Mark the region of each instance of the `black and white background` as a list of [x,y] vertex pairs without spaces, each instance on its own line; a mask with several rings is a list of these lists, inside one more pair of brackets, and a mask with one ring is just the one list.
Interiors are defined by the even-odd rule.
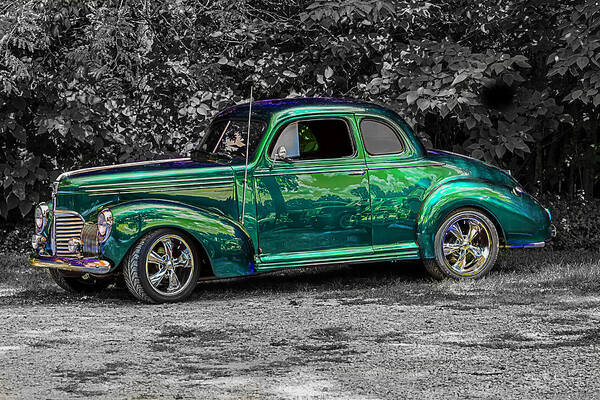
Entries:
[[[596,1],[485,0],[393,1],[105,0],[0,0],[0,331],[0,398],[391,398],[599,398],[600,282],[598,247],[600,243],[599,125],[600,115],[600,4]],[[186,155],[195,147],[217,110],[247,100],[251,86],[257,99],[297,96],[326,96],[358,98],[384,104],[402,114],[428,146],[460,152],[511,170],[521,183],[551,209],[559,235],[547,250],[502,252],[495,272],[483,281],[431,283],[418,263],[323,267],[224,282],[202,283],[186,304],[147,306],[134,302],[124,290],[113,288],[95,297],[70,297],[52,284],[43,273],[26,268],[35,204],[50,197],[49,184],[62,172],[75,168]]]

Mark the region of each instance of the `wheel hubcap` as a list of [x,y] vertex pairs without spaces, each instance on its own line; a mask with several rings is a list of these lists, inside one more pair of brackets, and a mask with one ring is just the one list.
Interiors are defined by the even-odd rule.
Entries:
[[155,241],[150,248],[151,249],[146,258],[146,275],[154,290],[160,294],[167,296],[173,296],[184,290],[190,283],[195,268],[191,250],[188,244],[178,235],[169,234],[162,236]]
[[485,223],[475,216],[463,216],[453,221],[446,230],[442,242],[442,247],[445,264],[452,270],[461,275],[473,275],[479,272],[485,265],[490,255],[492,242],[490,233]]

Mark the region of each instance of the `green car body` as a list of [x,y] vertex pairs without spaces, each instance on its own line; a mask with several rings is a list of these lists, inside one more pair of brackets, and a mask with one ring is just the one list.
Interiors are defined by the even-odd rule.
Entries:
[[[102,275],[116,272],[129,251],[147,233],[160,228],[189,233],[206,259],[213,276],[222,277],[249,275],[259,271],[314,264],[364,262],[379,260],[433,259],[435,234],[444,218],[454,210],[469,207],[481,210],[495,223],[502,245],[510,247],[542,246],[551,236],[550,215],[534,198],[520,189],[517,182],[503,170],[468,157],[440,151],[426,151],[407,125],[397,114],[383,107],[355,101],[331,99],[283,99],[253,102],[251,119],[263,125],[263,132],[255,144],[246,169],[245,163],[212,157],[144,162],[75,171],[62,174],[55,184],[52,204],[49,204],[44,228],[37,237],[37,250],[31,261],[33,265]],[[347,123],[355,147],[353,156],[321,160],[273,160],[270,156],[275,134],[290,122],[308,119],[336,119]],[[366,152],[359,122],[366,117],[392,126],[400,135],[404,145],[402,153],[373,156]],[[55,226],[58,218],[75,218],[78,214],[85,225],[81,232],[71,232],[72,236],[83,240],[83,251],[74,255],[65,250],[65,233]],[[107,208],[112,214],[112,229],[104,243],[93,242],[98,214]],[[213,121],[248,119],[249,105],[244,104],[221,111]],[[56,240],[57,233],[61,234],[62,242]]]

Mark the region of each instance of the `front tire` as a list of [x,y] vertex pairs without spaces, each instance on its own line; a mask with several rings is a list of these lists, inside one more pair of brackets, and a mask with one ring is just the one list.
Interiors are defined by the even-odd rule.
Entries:
[[60,270],[53,268],[48,268],[48,272],[50,276],[56,284],[66,291],[73,294],[83,295],[94,294],[106,288],[112,281],[107,278],[97,278],[86,274],[80,277],[74,276],[65,276]]
[[437,279],[451,278],[456,279],[474,279],[483,277],[492,269],[497,258],[499,246],[499,238],[497,230],[494,224],[487,215],[476,209],[470,208],[461,208],[448,215],[437,231],[434,242],[435,258],[424,261],[425,266],[430,275]]
[[180,302],[192,293],[197,284],[200,268],[200,264],[197,250],[193,245],[193,241],[188,235],[169,229],[161,229],[147,234],[138,241],[129,253],[123,264],[123,278],[128,289],[137,299],[150,303]]

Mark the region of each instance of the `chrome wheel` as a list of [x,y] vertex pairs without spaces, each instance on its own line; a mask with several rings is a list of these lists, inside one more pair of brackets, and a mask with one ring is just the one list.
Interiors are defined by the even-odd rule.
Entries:
[[480,272],[485,266],[490,256],[492,248],[492,237],[488,226],[476,215],[459,215],[450,222],[445,231],[442,240],[442,245],[443,259],[447,267],[457,274],[464,276],[474,275]]
[[195,266],[191,248],[181,236],[174,234],[166,234],[157,238],[150,247],[150,251],[147,253],[145,265],[146,278],[154,290],[161,295],[168,297],[175,296],[185,290],[193,280]]

